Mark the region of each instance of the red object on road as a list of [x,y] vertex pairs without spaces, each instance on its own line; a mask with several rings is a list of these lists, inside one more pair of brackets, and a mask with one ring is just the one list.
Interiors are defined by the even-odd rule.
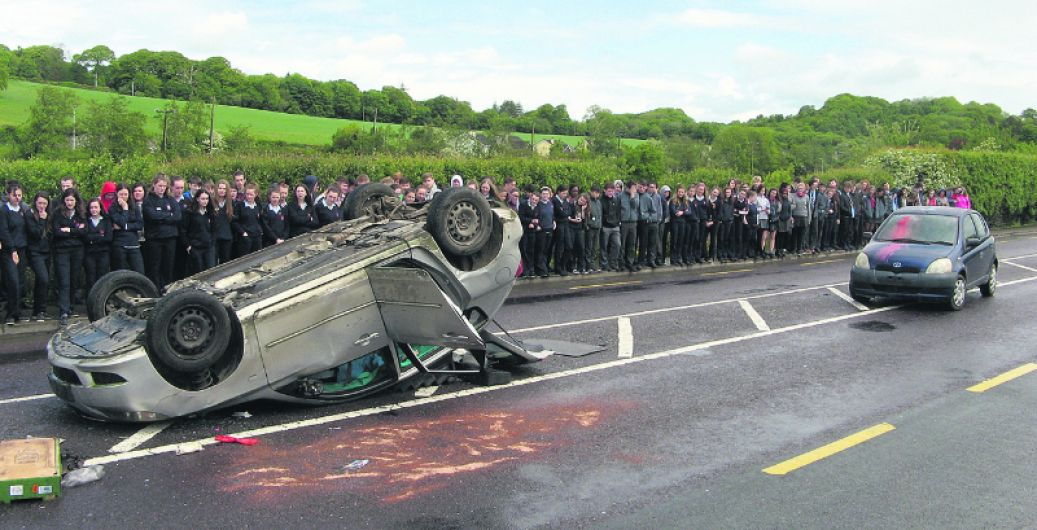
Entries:
[[215,438],[216,441],[224,443],[236,443],[248,446],[252,446],[259,443],[259,438],[240,438],[228,435],[216,435]]

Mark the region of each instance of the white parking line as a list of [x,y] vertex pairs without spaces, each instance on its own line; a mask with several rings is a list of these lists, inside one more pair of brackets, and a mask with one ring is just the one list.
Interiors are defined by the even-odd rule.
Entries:
[[46,394],[33,395],[15,398],[12,398],[0,400],[0,405],[42,399],[51,398],[56,396],[50,393]]
[[759,331],[768,331],[770,328],[764,319],[746,299],[739,299],[738,302],[741,307]]
[[1019,264],[1006,260],[1001,260],[1001,264],[1002,263],[1033,272],[1037,272],[1037,268],[1035,268]]
[[618,358],[628,358],[632,357],[633,351],[632,325],[629,317],[621,317],[617,319],[618,329]]
[[148,425],[129,437],[115,445],[108,450],[109,453],[123,453],[135,449],[155,436],[167,427],[172,424],[172,421],[162,421]]
[[846,301],[861,311],[867,311],[871,308],[855,300],[849,295],[841,291],[834,287],[830,287],[827,289],[838,297]]
[[414,392],[414,396],[419,397],[428,397],[436,393],[439,387],[437,386],[429,386],[427,387],[419,388]]
[[[701,356],[712,355],[707,351],[711,348],[828,324],[900,308],[902,306],[887,306],[863,312],[853,313],[766,331],[760,331],[746,335],[711,341],[641,356],[619,359],[568,370],[550,373],[512,381],[504,385],[476,387],[464,390],[396,403],[291,422],[267,426],[231,434],[236,437],[255,437],[342,421],[355,418],[371,416],[391,411],[418,407],[434,403],[470,396],[497,392],[510,388],[524,386],[638,363],[667,358],[699,351]],[[219,443],[212,436],[191,441],[87,459],[82,464],[86,466],[132,460],[155,455],[173,453],[188,447],[195,448]]]
[[1005,261],[1023,259],[1034,257],[1037,257],[1037,253],[1027,254],[1018,256],[1006,257],[999,258],[999,261]]

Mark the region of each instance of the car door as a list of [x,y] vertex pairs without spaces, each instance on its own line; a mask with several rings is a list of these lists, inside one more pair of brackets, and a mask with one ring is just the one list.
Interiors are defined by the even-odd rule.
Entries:
[[994,240],[984,219],[977,213],[972,213],[968,216],[971,217],[977,229],[978,234],[982,241],[981,245],[979,246],[980,254],[979,258],[982,264],[981,272],[984,276],[988,274],[996,257],[996,250]]
[[974,285],[979,282],[986,273],[986,265],[983,259],[983,243],[970,248],[968,242],[970,238],[980,238],[980,233],[971,215],[965,215],[961,217],[962,223],[962,240],[963,250],[962,261],[965,269],[968,285]]
[[426,270],[420,268],[401,266],[372,267],[368,271],[372,290],[390,340],[404,344],[428,346],[439,346],[451,348],[484,349],[485,345],[478,332],[465,316],[455,302],[446,295]]
[[269,383],[274,384],[291,377],[306,376],[339,366],[388,346],[389,342],[370,284],[366,270],[358,270],[311,289],[295,293],[259,311],[256,316],[255,328]]

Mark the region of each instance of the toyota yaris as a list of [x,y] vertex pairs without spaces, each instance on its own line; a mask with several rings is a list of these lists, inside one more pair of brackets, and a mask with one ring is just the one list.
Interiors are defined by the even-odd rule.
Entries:
[[859,253],[851,270],[849,290],[854,300],[865,301],[878,297],[940,303],[953,310],[960,310],[965,303],[967,290],[978,286],[983,296],[990,297],[996,293],[998,263],[995,241],[983,216],[974,210],[945,207],[907,207],[896,211],[881,224],[866,247]]
[[[163,296],[146,277],[129,271],[116,271],[99,280],[88,295],[88,321],[57,332],[48,344],[49,382],[55,394],[81,413],[94,418],[119,421],[154,421],[196,413],[260,398],[299,403],[327,403],[353,399],[414,380],[453,376],[469,377],[487,384],[506,382],[508,374],[493,367],[539,361],[551,352],[531,351],[486,329],[510,292],[520,265],[518,244],[522,229],[515,213],[467,188],[448,189],[424,205],[404,206],[386,185],[370,184],[351,192],[344,206],[347,221],[338,222],[171,284]],[[455,354],[466,350],[463,363],[455,363]]]

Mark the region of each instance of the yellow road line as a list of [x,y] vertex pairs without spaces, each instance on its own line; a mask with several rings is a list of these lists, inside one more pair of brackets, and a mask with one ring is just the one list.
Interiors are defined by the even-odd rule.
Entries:
[[744,269],[738,269],[734,270],[726,271],[706,272],[701,274],[703,276],[722,275],[741,272],[748,272],[754,270],[751,268]]
[[811,262],[805,263],[800,264],[800,266],[810,266],[829,263],[838,262],[848,260],[845,258],[833,258],[835,259],[830,259]]
[[886,423],[881,423],[816,449],[762,470],[763,472],[772,475],[784,475],[790,472],[850,448],[895,429],[893,425]]
[[1028,363],[1021,366],[1001,374],[997,376],[967,388],[968,392],[981,393],[994,387],[1022,376],[1027,374],[1037,369],[1037,363]]
[[614,286],[627,285],[633,285],[643,283],[640,281],[622,281],[620,282],[602,283],[598,284],[584,285],[570,287],[569,290],[576,290],[593,288]]

